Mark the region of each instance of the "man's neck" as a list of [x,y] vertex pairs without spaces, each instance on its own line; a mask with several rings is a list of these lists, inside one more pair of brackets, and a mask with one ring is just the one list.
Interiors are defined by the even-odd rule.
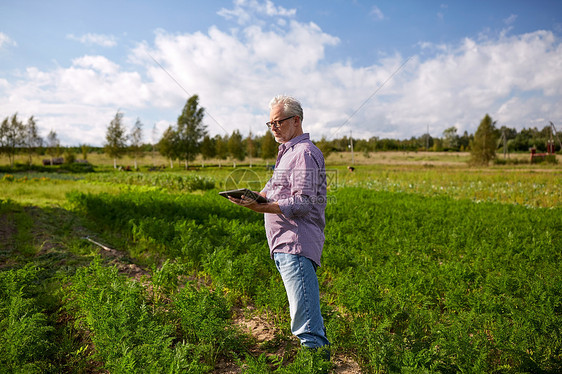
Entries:
[[285,144],[290,142],[294,139],[304,134],[304,133],[301,128],[299,131],[297,131],[293,137],[285,142],[284,142],[280,144]]

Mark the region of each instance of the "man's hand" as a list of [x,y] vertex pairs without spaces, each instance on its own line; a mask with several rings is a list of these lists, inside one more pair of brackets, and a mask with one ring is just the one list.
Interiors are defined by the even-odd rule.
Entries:
[[263,213],[282,214],[282,212],[277,202],[263,203],[262,204],[258,203],[254,199],[244,196],[243,195],[241,199],[237,199],[229,196],[228,199],[232,202],[236,204],[247,208],[259,213]]

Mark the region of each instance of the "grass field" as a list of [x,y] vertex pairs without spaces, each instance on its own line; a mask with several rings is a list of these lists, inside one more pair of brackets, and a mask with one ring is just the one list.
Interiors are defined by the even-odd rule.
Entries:
[[[70,372],[313,373],[331,365],[300,349],[290,333],[288,307],[281,281],[268,254],[262,216],[231,204],[216,194],[229,185],[229,177],[244,170],[246,181],[265,183],[271,173],[262,161],[233,168],[232,162],[212,167],[195,162],[197,170],[168,169],[151,173],[143,169],[151,164],[146,157],[140,172],[112,171],[112,160],[90,157],[95,173],[25,172],[0,174],[0,372]],[[452,372],[558,373],[562,371],[562,173],[561,165],[507,165],[484,168],[468,167],[466,154],[410,153],[354,154],[354,172],[349,172],[350,154],[332,154],[328,159],[330,182],[323,266],[319,270],[323,311],[332,345],[333,373]]]

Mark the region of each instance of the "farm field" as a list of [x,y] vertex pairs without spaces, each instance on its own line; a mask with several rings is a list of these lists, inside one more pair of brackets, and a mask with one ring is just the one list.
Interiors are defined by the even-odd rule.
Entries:
[[186,171],[180,167],[152,172],[118,172],[104,166],[85,174],[32,172],[0,173],[0,372],[183,373],[314,373],[329,366],[336,373],[452,372],[553,373],[562,372],[562,168],[558,165],[510,165],[476,168],[466,167],[466,155],[419,153],[356,155],[354,172],[348,171],[349,154],[333,154],[328,158],[329,198],[326,214],[326,243],[319,273],[323,312],[332,346],[332,365],[299,348],[290,333],[288,307],[282,283],[267,250],[262,216],[230,203],[216,194],[234,179],[241,183],[265,183],[271,173],[263,163],[233,168],[232,163]]

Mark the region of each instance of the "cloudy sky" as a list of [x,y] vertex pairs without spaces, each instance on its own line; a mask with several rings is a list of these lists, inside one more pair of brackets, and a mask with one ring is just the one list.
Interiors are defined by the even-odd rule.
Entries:
[[143,124],[145,142],[157,141],[163,130],[177,119],[189,95],[197,94],[206,112],[205,123],[210,134],[228,134],[237,129],[243,134],[264,134],[269,117],[268,102],[276,93],[290,94],[300,99],[304,108],[304,128],[315,139],[348,136],[363,138],[374,136],[402,139],[429,133],[440,137],[445,129],[455,125],[459,132],[473,133],[486,113],[501,126],[542,128],[552,120],[562,131],[562,0],[391,1],[341,0],[251,0],[159,1],[137,0],[114,1],[56,0],[51,1],[3,0],[0,4],[0,119],[16,114],[24,121],[33,114],[43,136],[54,129],[64,145],[103,145],[106,128],[118,110],[123,113],[126,127],[130,129],[138,117]]

